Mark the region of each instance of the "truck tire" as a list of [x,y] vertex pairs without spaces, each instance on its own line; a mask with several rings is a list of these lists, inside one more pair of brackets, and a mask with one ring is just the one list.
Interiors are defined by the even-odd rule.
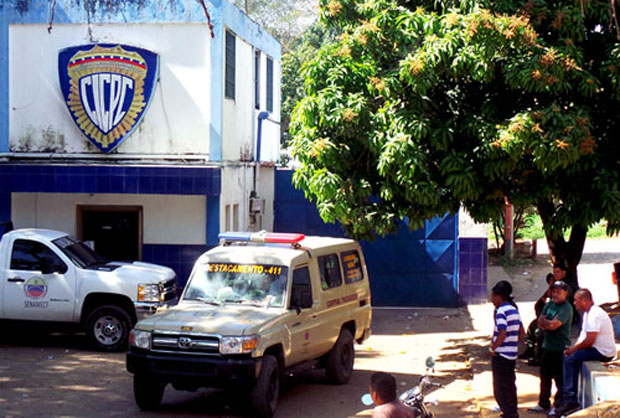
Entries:
[[271,355],[265,355],[262,360],[261,369],[259,375],[250,395],[252,408],[256,416],[260,418],[271,418],[275,411],[278,401],[280,385],[280,373],[277,359]]
[[135,373],[133,383],[134,396],[136,403],[141,410],[148,411],[156,410],[160,405],[164,393],[165,385],[152,376],[147,374]]
[[88,337],[93,348],[100,351],[122,351],[128,349],[128,339],[129,333],[133,325],[129,315],[123,308],[113,305],[104,305],[94,309],[88,316],[86,323],[86,329]]
[[355,357],[355,353],[353,343],[353,338],[349,330],[343,328],[334,346],[328,354],[327,363],[327,376],[329,381],[335,384],[346,384],[351,376]]

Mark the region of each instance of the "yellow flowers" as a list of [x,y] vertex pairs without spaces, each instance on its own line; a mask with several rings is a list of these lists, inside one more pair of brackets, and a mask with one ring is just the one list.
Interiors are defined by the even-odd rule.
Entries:
[[541,79],[542,75],[541,71],[537,69],[532,71],[531,76],[532,79],[537,80]]
[[379,31],[379,29],[377,25],[373,22],[366,21],[362,20],[361,23],[361,30],[366,33],[375,33]]
[[327,7],[329,15],[333,17],[340,13],[340,12],[342,8],[342,4],[336,0],[332,0],[328,3]]
[[385,89],[385,84],[381,78],[375,77],[370,77],[369,80],[371,83],[377,90],[382,91]]
[[344,121],[349,122],[351,122],[359,115],[352,110],[353,109],[348,108],[343,111],[343,117]]
[[595,150],[597,145],[595,139],[590,135],[589,135],[579,144],[579,149],[582,154],[593,154]]
[[571,145],[564,139],[556,139],[555,142],[557,147],[561,149],[565,149],[569,147]]
[[340,46],[340,48],[336,51],[336,55],[342,57],[347,57],[351,55],[351,48],[349,45],[345,44],[344,44]]
[[456,25],[458,23],[459,19],[458,15],[456,13],[450,12],[452,13],[448,13],[445,17],[445,22],[448,27],[452,27]]
[[557,51],[553,48],[549,48],[545,54],[539,58],[539,62],[542,66],[547,67],[551,66],[556,60],[557,58]]
[[570,57],[564,57],[562,60],[562,67],[567,71],[571,71],[576,70],[580,71],[582,70],[577,64],[575,60]]
[[411,75],[417,75],[423,71],[425,67],[425,61],[422,55],[414,56],[410,55],[405,59],[405,63]]

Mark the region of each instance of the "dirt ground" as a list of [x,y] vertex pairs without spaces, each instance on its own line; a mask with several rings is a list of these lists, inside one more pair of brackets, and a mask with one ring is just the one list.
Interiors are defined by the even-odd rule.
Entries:
[[[432,408],[437,417],[497,417],[491,410],[495,404],[491,391],[490,362],[487,350],[492,324],[492,305],[488,303],[453,309],[374,309],[373,335],[364,345],[356,346],[355,372],[348,385],[334,386],[325,383],[323,371],[316,370],[301,370],[288,377],[275,418],[337,418],[370,416],[373,411],[361,403],[360,397],[368,391],[369,376],[375,371],[388,371],[396,376],[400,391],[415,385],[424,368],[426,356],[433,356],[437,362],[433,379],[445,387],[434,392],[440,403]],[[166,389],[160,412],[142,413],[133,402],[132,377],[125,369],[125,355],[121,353],[102,354],[86,350],[84,336],[56,334],[33,334],[28,330],[0,329],[0,417],[120,417],[135,416],[152,417],[167,416],[190,417],[250,417],[245,400],[240,394],[206,390],[190,393]],[[511,280],[525,323],[533,318],[533,302],[544,291],[544,277],[550,269],[543,248],[539,243],[539,258],[534,261],[525,261],[506,268],[492,266],[489,270],[489,287],[501,279]],[[595,243],[588,241],[579,273],[581,286],[592,288],[597,303],[617,300],[617,291],[610,279],[613,262],[620,261],[620,239]],[[536,404],[538,389],[538,370],[519,361],[517,382],[521,416],[528,417],[525,409]]]

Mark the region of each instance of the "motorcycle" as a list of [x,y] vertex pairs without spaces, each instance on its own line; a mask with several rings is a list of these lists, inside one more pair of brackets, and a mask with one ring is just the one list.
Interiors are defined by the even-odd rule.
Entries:
[[[408,407],[412,409],[416,418],[431,418],[434,416],[429,407],[430,404],[437,405],[438,401],[426,396],[431,388],[439,388],[443,386],[438,383],[432,382],[430,377],[432,372],[434,372],[435,361],[432,357],[428,357],[425,362],[426,366],[426,370],[425,374],[421,376],[418,385],[402,393],[399,397],[399,401]],[[361,400],[364,405],[369,406],[374,403],[370,394],[368,393],[363,395]]]

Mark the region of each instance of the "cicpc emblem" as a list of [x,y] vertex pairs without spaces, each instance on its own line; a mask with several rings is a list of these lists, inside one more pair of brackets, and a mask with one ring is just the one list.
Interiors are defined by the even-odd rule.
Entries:
[[60,85],[64,100],[75,123],[90,142],[103,152],[111,152],[124,142],[141,121],[152,98],[154,89],[158,76],[158,54],[144,49],[126,45],[110,44],[91,44],[66,48],[59,52],[58,68]]

